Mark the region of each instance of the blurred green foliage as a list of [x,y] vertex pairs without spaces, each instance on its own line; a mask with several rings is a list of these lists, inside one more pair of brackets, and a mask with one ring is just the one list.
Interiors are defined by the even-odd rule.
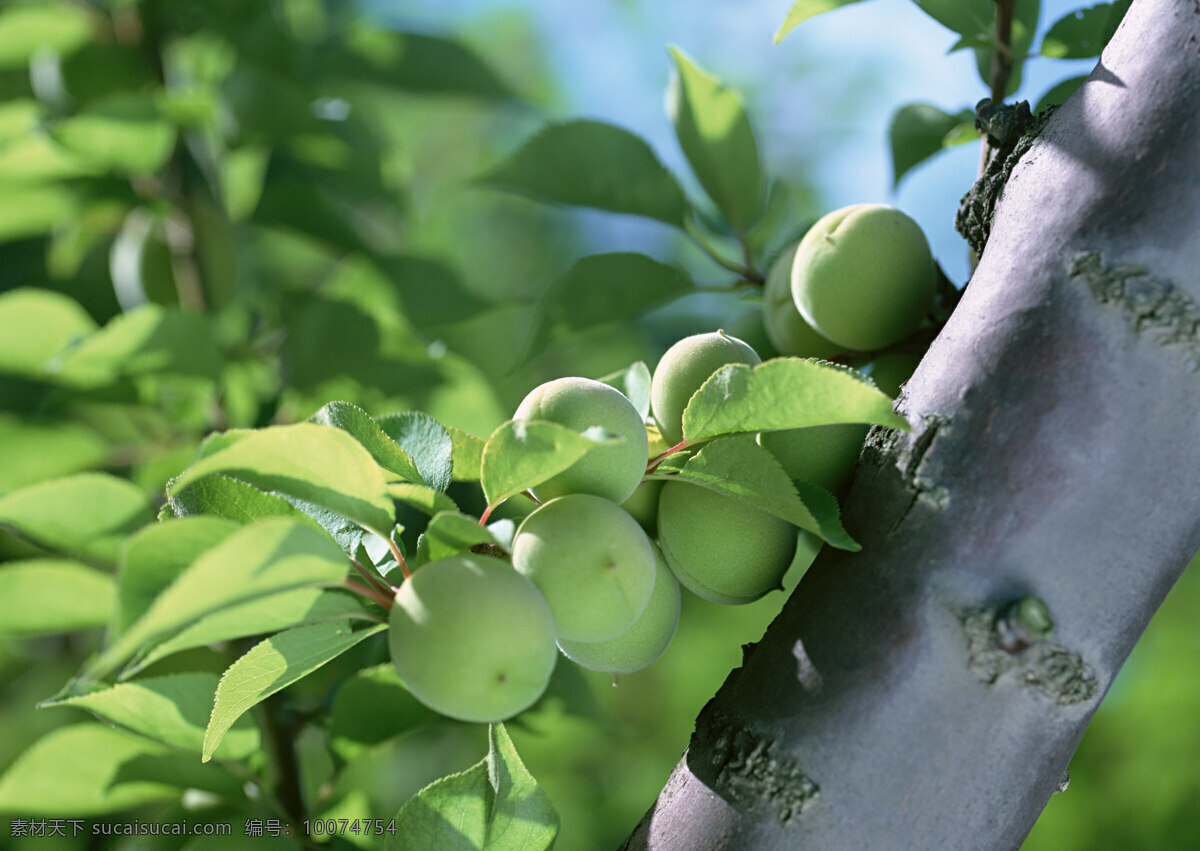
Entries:
[[[672,339],[744,316],[753,305],[733,292],[701,294],[669,268],[618,254],[576,265],[587,239],[570,216],[477,182],[540,123],[538,103],[553,86],[530,28],[510,17],[491,26],[486,57],[455,38],[390,30],[333,1],[29,0],[0,4],[0,494],[70,474],[101,470],[123,477],[154,508],[211,431],[301,421],[335,398],[377,415],[419,408],[450,426],[486,437],[540,381],[566,374],[602,376],[642,359],[652,363]],[[562,664],[544,701],[508,726],[517,749],[562,816],[561,850],[616,847],[638,821],[684,749],[696,714],[776,613],[785,595],[774,593],[753,605],[728,609],[687,596],[678,636],[657,664],[619,680]],[[1072,789],[1053,800],[1029,848],[1194,847],[1198,692],[1191,611],[1200,600],[1200,577],[1192,569],[1171,596],[1097,717],[1074,763]],[[285,692],[303,790],[314,815],[349,818],[388,815],[428,782],[476,763],[488,747],[484,728],[425,717],[388,680],[389,664],[382,642],[365,641]],[[37,711],[100,646],[99,629],[42,635],[36,619],[0,618],[0,773],[33,741],[87,717],[78,710]],[[186,775],[189,793],[165,795],[157,785],[140,806],[93,820],[231,822],[232,840],[159,840],[152,847],[238,847],[245,818],[271,818],[265,803],[238,795],[242,777],[220,771]],[[812,207],[780,183],[762,184],[744,198],[718,187],[713,199],[742,213],[763,202],[762,220],[744,235],[763,267]],[[247,647],[232,643],[172,655],[147,667],[146,675],[224,671]],[[51,848],[146,847],[144,839],[13,839],[0,844]],[[0,561],[47,557],[47,549],[0,526]],[[583,280],[592,319],[581,325],[563,284]],[[396,706],[398,737],[362,707]],[[71,611],[81,624],[96,623],[104,592],[95,590],[94,606]],[[673,234],[662,241],[683,267],[696,260]],[[689,86],[709,83],[679,58]],[[479,512],[470,495],[450,486],[460,506]],[[665,311],[654,308],[686,290],[693,292]],[[248,848],[271,847],[271,839],[247,839]],[[66,596],[80,589],[66,585],[46,592]],[[649,274],[652,292],[630,281]]]

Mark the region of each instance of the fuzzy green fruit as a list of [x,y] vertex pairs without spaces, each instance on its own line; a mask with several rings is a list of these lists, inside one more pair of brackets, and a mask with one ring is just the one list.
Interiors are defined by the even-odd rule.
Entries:
[[880,355],[872,361],[869,375],[880,390],[894,398],[899,395],[901,386],[911,377],[922,357],[921,352],[897,351]]
[[790,524],[762,510],[690,483],[668,481],[660,494],[658,523],[659,541],[664,557],[681,584],[702,598],[721,604],[749,603],[780,587],[782,579],[795,553],[798,530]]
[[629,629],[615,638],[599,642],[582,642],[559,639],[559,647],[569,659],[587,669],[619,674],[632,672],[650,665],[665,651],[676,631],[681,611],[681,596],[678,582],[660,554],[656,552],[656,564],[655,581],[651,596],[644,611]]
[[535,496],[544,501],[559,496],[575,493],[593,494],[619,503],[630,497],[644,475],[648,458],[648,444],[645,424],[631,401],[615,388],[594,380],[577,377],[568,377],[550,381],[537,387],[524,398],[513,415],[515,420],[547,420],[581,432],[594,426],[623,439],[614,445],[596,447],[566,470],[532,489]]
[[798,479],[818,485],[835,494],[845,487],[852,477],[862,445],[870,426],[859,424],[834,424],[780,431],[758,433],[757,442],[772,454],[792,479]]
[[832,211],[817,221],[799,243],[792,270],[791,283],[793,299],[802,316],[820,335],[843,347],[858,351],[873,351],[898,343],[915,330],[930,310],[935,296],[935,272],[929,245],[919,225],[902,211],[882,204],[859,204]]
[[459,555],[427,563],[400,586],[390,613],[389,652],[400,677],[417,700],[443,715],[468,722],[496,722],[511,717],[532,705],[544,693],[557,658],[554,624],[550,609],[534,585],[505,562],[487,556]]
[[651,383],[651,410],[663,436],[670,447],[683,441],[682,419],[684,410],[693,395],[713,373],[726,364],[735,363],[758,365],[762,360],[750,345],[721,331],[689,336],[672,345],[661,358],[654,372]]
[[844,347],[827,340],[814,330],[799,312],[793,299],[791,281],[794,260],[799,242],[783,253],[771,267],[764,286],[762,314],[766,335],[772,346],[781,354],[787,356],[828,358],[842,351]]
[[635,519],[615,503],[594,495],[573,494],[545,502],[524,519],[514,535],[512,547],[513,566],[534,583],[543,595],[552,611],[558,638],[576,641],[606,641],[628,630],[645,609],[654,585],[654,555],[652,544]]

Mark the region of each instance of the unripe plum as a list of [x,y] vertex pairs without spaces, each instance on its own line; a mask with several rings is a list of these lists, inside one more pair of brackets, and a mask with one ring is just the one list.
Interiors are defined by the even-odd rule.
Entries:
[[870,426],[862,424],[833,424],[828,425],[759,433],[757,442],[772,454],[791,478],[806,481],[820,486],[835,494],[848,484],[853,474],[861,448]]
[[735,363],[757,365],[762,360],[750,345],[721,331],[693,335],[679,340],[666,351],[655,368],[651,384],[651,410],[665,440],[672,446],[683,440],[682,418],[684,410],[695,393],[713,373],[726,364]]
[[936,283],[934,265],[927,240],[918,224],[902,211],[883,204],[858,204],[836,210],[819,219],[800,241],[793,264],[791,280],[792,295],[801,315],[820,335],[843,347],[858,351],[878,350],[899,342],[917,328],[933,304]]
[[665,650],[675,633],[681,611],[681,596],[678,582],[661,555],[656,551],[656,563],[655,580],[651,596],[644,611],[630,628],[615,638],[599,642],[582,642],[559,639],[559,647],[569,659],[588,669],[620,674],[633,672],[652,664]]
[[879,355],[872,362],[869,375],[880,390],[894,398],[899,395],[901,385],[911,377],[922,357],[921,353],[913,351],[896,351]]
[[635,519],[613,502],[593,495],[573,494],[547,501],[524,519],[514,535],[512,547],[513,567],[531,580],[543,594],[553,614],[558,638],[576,641],[606,641],[628,630],[646,607],[654,585],[654,554],[651,542]]
[[791,280],[793,264],[799,242],[783,253],[775,262],[769,271],[764,287],[763,300],[763,318],[766,334],[771,344],[781,355],[790,356],[827,358],[840,352],[845,348],[822,337],[804,318],[797,309],[792,293]]
[[664,557],[681,584],[702,598],[721,604],[749,603],[778,588],[795,552],[797,529],[782,519],[732,498],[686,482],[668,481],[660,494],[658,523],[659,541]]
[[612,445],[595,447],[566,470],[533,488],[533,494],[543,501],[571,493],[593,494],[620,503],[631,495],[643,478],[648,458],[648,442],[644,421],[631,401],[617,389],[598,381],[579,377],[568,377],[550,381],[533,389],[519,405],[514,416],[515,420],[548,420],[580,432],[597,426],[623,440]]
[[389,650],[400,677],[416,699],[443,715],[469,722],[496,722],[511,717],[532,705],[544,693],[557,658],[554,624],[549,607],[533,584],[502,560],[480,555],[457,555],[425,564],[400,586],[390,613]]

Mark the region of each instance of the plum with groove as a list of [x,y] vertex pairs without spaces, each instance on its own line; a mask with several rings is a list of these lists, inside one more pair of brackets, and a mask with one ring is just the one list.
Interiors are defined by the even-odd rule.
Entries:
[[683,441],[683,413],[693,395],[715,371],[730,363],[756,365],[761,363],[761,357],[747,343],[722,331],[692,335],[679,340],[664,353],[653,373],[651,384],[651,409],[662,435],[670,447]]
[[822,337],[801,315],[793,298],[791,284],[792,267],[799,243],[797,242],[784,252],[773,264],[769,272],[764,286],[762,315],[766,335],[771,344],[781,355],[790,356],[827,358],[839,353],[845,348]]
[[857,351],[873,351],[898,343],[915,330],[933,306],[936,285],[935,270],[929,245],[919,225],[904,212],[884,204],[858,204],[835,210],[820,218],[800,241],[793,263],[791,279],[792,295],[800,314],[820,335],[842,347]]
[[797,529],[785,521],[763,510],[689,482],[668,481],[660,492],[658,526],[659,541],[664,557],[681,584],[703,599],[722,604],[750,603],[779,587],[796,549]]
[[617,674],[629,673],[650,665],[665,651],[675,633],[681,610],[681,596],[678,582],[661,555],[656,551],[656,566],[654,586],[646,608],[630,628],[613,639],[597,642],[584,642],[559,639],[559,647],[568,658],[585,668]]
[[549,607],[534,585],[505,562],[486,556],[464,554],[426,563],[399,587],[389,617],[389,650],[397,672],[414,697],[432,709],[448,717],[471,722],[494,722],[504,720],[531,706],[545,690],[557,658],[553,620]]
[[620,503],[631,495],[642,479],[648,459],[648,443],[644,421],[631,401],[617,389],[598,381],[579,377],[566,377],[547,382],[533,389],[518,406],[513,418],[518,421],[547,420],[581,432],[596,426],[622,440],[611,445],[597,446],[564,471],[533,488],[533,494],[543,501],[571,493],[593,494]]
[[513,567],[533,582],[544,596],[553,615],[558,638],[577,641],[605,641],[625,632],[644,611],[653,589],[655,568],[652,544],[636,520],[614,502],[589,494],[570,494],[543,503],[523,520],[512,540]]

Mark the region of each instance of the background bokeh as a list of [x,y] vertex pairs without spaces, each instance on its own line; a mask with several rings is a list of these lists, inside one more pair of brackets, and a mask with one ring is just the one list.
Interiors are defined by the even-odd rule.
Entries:
[[[727,285],[729,276],[674,230],[642,219],[543,205],[478,184],[477,179],[544,122],[582,116],[619,124],[645,138],[694,196],[700,196],[662,108],[673,44],[744,95],[769,174],[788,186],[790,200],[762,259],[824,210],[855,202],[894,202],[921,222],[945,271],[960,286],[969,274],[965,246],[953,230],[953,213],[979,167],[976,144],[950,149],[893,186],[886,129],[897,106],[920,99],[955,113],[987,94],[968,52],[947,53],[955,38],[905,0],[871,0],[812,20],[773,46],[787,2],[689,3],[673,0],[363,2],[143,2],[19,4],[93,15],[91,28],[28,53],[0,51],[0,296],[26,286],[71,297],[97,326],[150,304],[163,311],[153,332],[92,353],[102,377],[55,382],[7,357],[55,328],[6,328],[0,351],[0,493],[78,470],[104,469],[126,476],[157,498],[209,431],[303,419],[331,399],[347,399],[374,413],[416,408],[474,434],[487,435],[537,382],[566,374],[601,376],[641,358],[651,363],[677,336],[726,324],[754,307],[734,293],[697,293],[636,317],[529,347],[541,293],[580,256],[603,251],[639,251],[680,266],[700,285]],[[560,849],[614,848],[637,822],[686,745],[694,717],[783,604],[775,593],[748,607],[720,607],[686,595],[679,635],[655,666],[619,680],[561,664],[546,698],[509,726],[518,750],[563,816]],[[1200,603],[1196,568],[1186,571],[1107,697],[1072,763],[1070,788],[1053,798],[1026,845],[1029,849],[1192,848],[1200,846],[1200,637],[1192,614]],[[392,811],[421,785],[478,761],[485,747],[478,728],[444,723],[332,753],[320,724],[302,725],[299,750],[307,787],[330,815]],[[0,635],[0,771],[10,766],[30,741],[83,713],[33,708],[65,683],[102,637],[94,630],[55,636]],[[349,672],[387,661],[385,647],[369,642],[295,687],[291,705],[299,714],[330,708]],[[1019,96],[1035,101],[1057,81],[1088,71],[1092,62],[1032,59]],[[223,670],[236,650],[218,648],[161,662],[155,670]],[[470,53],[449,55],[388,37],[392,30],[451,39]],[[222,815],[194,803],[139,810],[143,820]],[[36,557],[39,548],[0,527],[0,560]],[[1047,0],[1040,11],[1043,28],[1074,5]],[[83,843],[38,839],[30,847],[83,847]],[[466,510],[482,508],[465,489],[455,495]]]

